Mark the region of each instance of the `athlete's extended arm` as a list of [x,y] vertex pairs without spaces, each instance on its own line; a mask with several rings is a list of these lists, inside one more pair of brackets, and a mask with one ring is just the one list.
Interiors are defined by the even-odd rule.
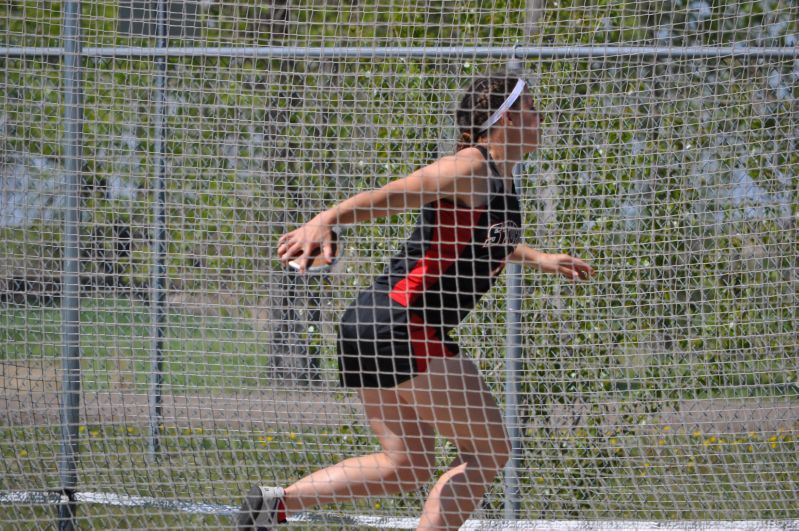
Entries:
[[573,281],[583,280],[587,280],[596,274],[592,267],[582,260],[572,257],[567,254],[551,254],[542,252],[520,243],[508,257],[508,260],[535,268],[543,272],[560,274]]
[[452,198],[470,204],[477,204],[488,190],[487,170],[485,160],[475,149],[476,155],[469,152],[445,157],[403,178],[393,181],[378,189],[363,192],[347,199],[327,210],[322,212],[296,230],[284,234],[278,241],[278,257],[284,264],[296,258],[303,270],[312,251],[321,245],[324,256],[332,261],[331,226],[338,224],[351,224],[374,219],[416,208],[441,198]]
[[475,201],[468,197],[486,193],[488,181],[480,178],[485,176],[485,161],[473,157],[447,156],[405,177],[391,182],[379,189],[359,193],[317,216],[318,220],[329,225],[357,223],[418,208],[433,201],[443,198],[465,198],[469,204]]

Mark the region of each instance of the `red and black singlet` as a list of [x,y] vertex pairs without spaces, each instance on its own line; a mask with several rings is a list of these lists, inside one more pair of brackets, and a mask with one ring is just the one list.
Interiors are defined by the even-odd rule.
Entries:
[[417,226],[398,254],[390,262],[385,273],[376,279],[372,287],[361,292],[343,314],[339,329],[338,351],[341,383],[347,387],[393,387],[427,371],[431,359],[458,355],[460,347],[448,337],[448,332],[464,318],[490,288],[520,239],[521,215],[519,201],[515,190],[506,190],[503,180],[485,148],[480,149],[490,168],[490,191],[487,205],[477,208],[466,207],[441,199],[422,208]]
[[484,146],[478,146],[490,168],[490,190],[487,204],[476,208],[459,205],[450,200],[439,200],[423,207],[415,229],[400,251],[390,262],[384,275],[377,278],[374,287],[378,291],[388,290],[389,297],[395,302],[420,315],[426,324],[449,330],[462,321],[491,287],[504,267],[506,259],[521,239],[521,212],[519,199],[515,189],[506,190],[505,182]]

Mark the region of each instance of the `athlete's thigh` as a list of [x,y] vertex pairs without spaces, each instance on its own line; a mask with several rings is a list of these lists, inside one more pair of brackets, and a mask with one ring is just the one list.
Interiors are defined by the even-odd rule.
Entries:
[[471,360],[459,356],[452,358],[439,358],[431,359],[427,371],[398,386],[402,400],[413,406],[418,416],[433,425],[440,434],[451,441],[461,452],[506,452],[507,438],[501,411],[474,364]]
[[434,461],[435,441],[435,429],[429,422],[420,418],[414,408],[402,401],[396,389],[374,388],[362,388],[360,392],[366,416],[384,451],[395,460],[402,460],[409,459],[419,466],[432,466]]

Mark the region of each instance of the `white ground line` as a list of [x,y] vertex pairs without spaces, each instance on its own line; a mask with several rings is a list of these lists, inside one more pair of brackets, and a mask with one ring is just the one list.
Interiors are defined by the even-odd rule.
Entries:
[[[799,531],[799,520],[671,521],[609,520],[594,521],[584,520],[468,520],[461,529],[484,530],[582,531],[616,531],[620,530],[661,531],[667,530],[682,531]],[[96,492],[77,492],[74,497],[78,502],[127,507],[151,507],[165,510],[208,515],[232,516],[239,510],[237,506],[182,500],[173,500],[149,497]],[[362,515],[347,515],[319,512],[303,512],[289,518],[290,522],[322,523],[397,529],[414,529],[418,523],[417,518],[381,517]],[[0,504],[58,504],[68,502],[66,496],[56,492],[17,491],[0,493]]]

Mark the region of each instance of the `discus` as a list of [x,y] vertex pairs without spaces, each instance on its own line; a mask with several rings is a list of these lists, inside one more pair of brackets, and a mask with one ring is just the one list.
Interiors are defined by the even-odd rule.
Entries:
[[[334,226],[331,230],[332,261],[329,264],[325,259],[321,245],[313,250],[309,256],[305,272],[307,274],[323,274],[329,272],[337,263],[341,257],[342,253],[341,251],[342,247],[339,242],[340,238],[340,227]],[[288,262],[288,266],[289,270],[298,273],[300,269],[300,264],[297,258]]]

